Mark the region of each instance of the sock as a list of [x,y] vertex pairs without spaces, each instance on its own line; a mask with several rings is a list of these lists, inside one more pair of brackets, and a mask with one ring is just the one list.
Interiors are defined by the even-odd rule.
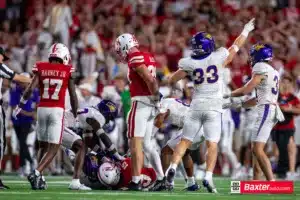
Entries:
[[80,184],[80,180],[78,179],[72,179],[72,183]]
[[39,171],[35,169],[34,172],[34,173],[36,176],[40,176],[40,172]]
[[140,176],[132,176],[132,182],[136,183],[137,185],[139,183],[141,179]]
[[[148,149],[147,153],[145,150],[144,154],[145,152],[145,157],[149,160],[157,175],[157,180],[162,180],[164,177],[163,169],[162,166],[160,156],[157,150],[156,149],[152,149],[150,152]],[[156,148],[153,146],[152,144],[153,148]]]
[[206,171],[206,173],[204,179],[207,180],[212,179],[212,177],[213,173],[209,171]]
[[170,168],[174,169],[176,171],[178,165],[174,163],[171,163],[170,166]]
[[195,180],[194,177],[188,177],[187,180],[187,186],[189,187],[195,184]]

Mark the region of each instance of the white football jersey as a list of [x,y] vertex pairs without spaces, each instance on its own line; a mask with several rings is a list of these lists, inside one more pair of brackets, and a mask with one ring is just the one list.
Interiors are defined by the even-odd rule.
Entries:
[[261,83],[255,88],[257,97],[257,103],[258,105],[265,104],[277,104],[278,95],[279,91],[279,81],[280,77],[278,71],[274,69],[271,65],[267,64],[268,63],[259,62],[254,65],[252,71],[253,76],[254,74],[265,75],[265,77]]
[[96,107],[87,107],[77,111],[77,119],[74,118],[73,114],[69,111],[65,112],[64,125],[66,127],[74,127],[79,128],[90,131],[94,130],[92,128],[86,121],[87,118],[92,118],[98,121],[101,127],[102,126],[104,125],[106,121],[104,116],[100,113]]
[[183,127],[184,121],[185,116],[186,116],[190,106],[184,103],[180,100],[173,98],[165,98],[167,99],[162,99],[161,104],[161,108],[166,110],[169,109],[170,111],[170,113],[168,117],[168,121],[173,125],[180,127],[180,128]]
[[225,48],[221,47],[216,51],[212,53],[207,57],[202,59],[194,59],[190,57],[180,59],[178,66],[183,70],[190,73],[192,75],[194,83],[194,93],[191,105],[192,110],[211,110],[222,111],[223,93],[224,80],[223,79],[223,64],[230,52]]

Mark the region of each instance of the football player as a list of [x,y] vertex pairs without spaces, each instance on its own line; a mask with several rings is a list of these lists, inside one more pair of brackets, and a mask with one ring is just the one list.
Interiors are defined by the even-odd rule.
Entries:
[[76,96],[72,73],[76,70],[70,64],[71,59],[69,49],[64,44],[56,43],[49,48],[49,62],[38,62],[32,69],[34,76],[32,81],[24,93],[19,105],[14,109],[13,116],[16,117],[26,103],[35,88],[39,85],[40,97],[40,102],[37,111],[37,120],[38,122],[37,133],[39,144],[39,163],[37,168],[28,176],[28,181],[30,182],[32,190],[42,189],[46,189],[46,183],[42,175],[44,170],[51,162],[55,156],[60,146],[63,129],[63,121],[65,109],[65,101],[66,91],[69,90],[71,101],[72,112],[75,118],[77,115],[78,101]]
[[272,67],[269,63],[272,59],[272,48],[270,45],[258,43],[252,46],[250,50],[250,55],[252,70],[252,79],[244,86],[235,90],[229,94],[225,94],[223,98],[242,96],[248,94],[255,89],[258,98],[254,98],[242,103],[242,107],[246,108],[256,105],[255,110],[257,114],[257,117],[255,121],[254,127],[251,132],[252,150],[254,156],[253,161],[254,169],[253,180],[259,180],[261,175],[261,170],[262,170],[267,180],[271,181],[275,180],[272,170],[271,164],[267,156],[264,151],[265,146],[274,125],[279,121],[283,121],[284,117],[277,103],[279,84],[279,74],[277,70]]
[[[81,130],[84,141],[86,145],[92,149],[95,145],[99,145],[101,141],[104,145],[106,149],[115,159],[120,160],[125,159],[117,151],[114,144],[111,141],[107,135],[105,130],[109,124],[110,121],[115,119],[117,115],[118,111],[117,107],[112,101],[108,100],[103,100],[96,106],[92,106],[81,109],[77,111],[77,121],[76,123],[70,112],[66,112],[66,125],[62,137],[62,145],[66,148],[76,153],[74,161],[74,172],[73,179],[70,185],[69,184],[69,189],[78,190],[87,190],[89,189],[79,182],[79,178],[80,174],[83,164],[85,152],[84,144],[83,144],[80,136],[76,134],[73,130],[75,125],[77,130]],[[69,154],[73,152],[68,151]]]
[[[156,78],[156,62],[153,56],[147,52],[141,52],[139,49],[139,43],[133,35],[127,33],[119,36],[115,42],[115,49],[117,53],[124,61],[128,62],[128,76],[129,84],[132,106],[128,116],[128,137],[130,140],[130,150],[132,157],[132,181],[128,188],[131,190],[135,190],[137,191],[142,189],[141,182],[141,171],[143,164],[143,152],[151,163],[157,174],[157,183],[154,185],[157,190],[164,190],[164,174],[162,169],[160,157],[158,151],[153,151],[154,147],[151,141],[153,124],[156,111],[156,105],[160,99],[160,95]],[[162,186],[157,188],[156,185]]]
[[177,82],[185,77],[189,74],[192,75],[194,82],[194,93],[191,104],[190,110],[185,118],[187,118],[183,128],[183,135],[180,142],[176,147],[173,155],[171,163],[167,172],[167,182],[172,183],[176,172],[177,166],[188,147],[190,147],[196,134],[200,131],[203,125],[207,148],[206,173],[203,182],[204,187],[210,192],[216,193],[217,191],[213,183],[212,175],[214,170],[218,152],[217,151],[217,146],[221,136],[223,89],[223,67],[227,66],[245,42],[249,33],[254,29],[254,18],[245,25],[243,30],[239,37],[234,42],[232,46],[228,49],[222,47],[217,50],[215,50],[214,40],[210,34],[203,32],[199,32],[193,36],[191,41],[192,51],[192,55],[189,57],[183,58],[178,62],[179,69],[169,78],[169,83],[173,88]]
[[[155,124],[155,129],[162,128],[163,122],[168,121],[172,125],[178,127],[177,133],[173,135],[163,148],[161,152],[161,156],[162,164],[164,172],[165,172],[170,164],[173,153],[176,146],[180,141],[182,136],[182,129],[184,122],[185,117],[189,110],[189,105],[185,104],[185,103],[178,99],[172,98],[165,98],[167,99],[162,99],[161,103],[160,114],[156,115],[154,126]],[[189,150],[194,150],[199,149],[200,143],[204,140],[202,131],[199,131],[195,138],[191,147],[187,150],[182,159],[185,171],[187,175],[186,179],[187,183],[186,191],[195,191],[201,188],[195,181],[194,174],[194,164],[190,154]],[[170,189],[175,185],[172,182],[168,189]]]

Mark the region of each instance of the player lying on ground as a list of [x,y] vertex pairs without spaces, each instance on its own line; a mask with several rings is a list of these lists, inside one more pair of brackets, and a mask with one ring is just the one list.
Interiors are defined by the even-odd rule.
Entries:
[[[121,161],[117,160],[110,155],[112,154],[108,154],[104,151],[100,151],[99,150],[97,154],[97,148],[94,148],[91,152],[86,155],[84,165],[84,170],[85,176],[82,176],[80,181],[89,187],[95,190],[107,189],[112,190],[110,189],[117,190],[127,190],[131,181],[132,173],[131,157]],[[143,167],[141,171],[142,176],[141,182],[143,188],[147,188],[151,185],[156,181],[156,173],[153,168]]]
[[[89,189],[79,182],[79,178],[83,164],[85,152],[85,146],[92,148],[96,145],[100,145],[100,141],[104,144],[107,150],[115,159],[120,160],[124,159],[117,151],[114,145],[106,134],[104,130],[111,120],[114,120],[117,115],[118,111],[116,105],[112,101],[108,100],[102,100],[97,106],[93,106],[82,109],[77,112],[77,123],[72,117],[71,113],[67,112],[65,121],[66,126],[63,133],[62,138],[62,146],[73,151],[76,155],[74,161],[74,172],[73,179],[70,185],[69,184],[69,189],[80,190],[87,190]],[[76,131],[73,131],[74,128],[83,131],[84,145],[80,136],[76,134]],[[72,154],[69,150],[68,152]]]
[[193,36],[191,41],[192,47],[192,53],[190,57],[180,59],[178,65],[179,69],[173,74],[169,80],[169,83],[173,88],[179,80],[184,79],[188,74],[192,75],[194,82],[194,87],[195,91],[192,100],[190,111],[187,115],[186,121],[183,128],[183,136],[180,142],[176,147],[173,155],[171,163],[167,172],[167,182],[172,183],[176,173],[177,166],[181,160],[186,151],[186,149],[190,147],[196,135],[201,129],[203,126],[207,149],[206,168],[206,173],[203,182],[203,186],[207,188],[208,192],[216,193],[217,191],[214,185],[212,177],[216,162],[218,153],[218,144],[221,134],[223,90],[223,67],[226,67],[232,60],[238,51],[244,44],[248,35],[254,28],[254,18],[245,25],[243,30],[239,37],[234,42],[232,46],[228,49],[222,47],[217,50],[215,50],[214,40],[210,34],[204,32],[200,32]]
[[242,96],[251,93],[255,88],[257,97],[240,104],[245,108],[257,105],[255,109],[258,114],[254,127],[251,134],[252,150],[254,156],[253,161],[254,169],[253,180],[259,180],[261,175],[261,170],[262,170],[267,180],[271,181],[275,179],[273,175],[271,164],[267,156],[264,151],[265,145],[270,135],[270,133],[274,125],[279,121],[283,121],[284,117],[277,103],[278,95],[279,73],[268,63],[272,58],[272,48],[270,45],[257,43],[250,50],[250,55],[252,70],[252,79],[244,86],[235,90],[229,94],[225,94],[223,98]]
[[72,76],[75,69],[69,64],[71,60],[69,49],[63,44],[58,43],[51,46],[49,50],[49,62],[38,62],[32,69],[34,76],[32,81],[21,98],[20,103],[12,113],[15,118],[32,94],[33,90],[39,85],[41,99],[37,111],[37,118],[38,124],[37,129],[37,133],[39,144],[39,148],[38,159],[39,163],[37,168],[27,177],[33,190],[42,189],[46,189],[46,183],[42,174],[45,168],[47,168],[55,156],[60,146],[63,129],[63,122],[65,107],[65,102],[66,90],[69,89],[72,111],[75,118],[77,114],[78,102],[75,91],[75,87]]
[[[180,141],[182,136],[182,129],[184,122],[185,117],[189,110],[189,105],[185,104],[181,100],[173,98],[167,98],[161,100],[161,104],[160,113],[156,116],[154,125],[157,129],[162,127],[163,123],[167,121],[172,125],[178,127],[177,133],[173,135],[163,148],[161,152],[161,156],[162,164],[164,172],[165,172],[170,164],[173,153],[176,146]],[[184,174],[186,171],[187,186],[186,190],[191,191],[195,191],[201,188],[195,181],[194,174],[194,164],[190,154],[190,150],[194,150],[199,149],[200,142],[204,141],[202,130],[194,137],[196,137],[191,147],[189,147],[182,158],[184,167]],[[174,181],[169,187],[169,188],[174,186]]]

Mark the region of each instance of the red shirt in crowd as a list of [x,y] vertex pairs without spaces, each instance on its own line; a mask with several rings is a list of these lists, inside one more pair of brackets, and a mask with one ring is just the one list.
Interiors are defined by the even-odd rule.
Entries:
[[[300,102],[298,98],[294,95],[292,93],[289,93],[285,94],[279,94],[278,101],[280,107],[287,107],[291,106],[296,107],[300,107]],[[295,114],[288,112],[283,112],[285,119],[283,122],[278,122],[274,128],[274,130],[293,130],[295,129],[295,125],[294,118]]]

